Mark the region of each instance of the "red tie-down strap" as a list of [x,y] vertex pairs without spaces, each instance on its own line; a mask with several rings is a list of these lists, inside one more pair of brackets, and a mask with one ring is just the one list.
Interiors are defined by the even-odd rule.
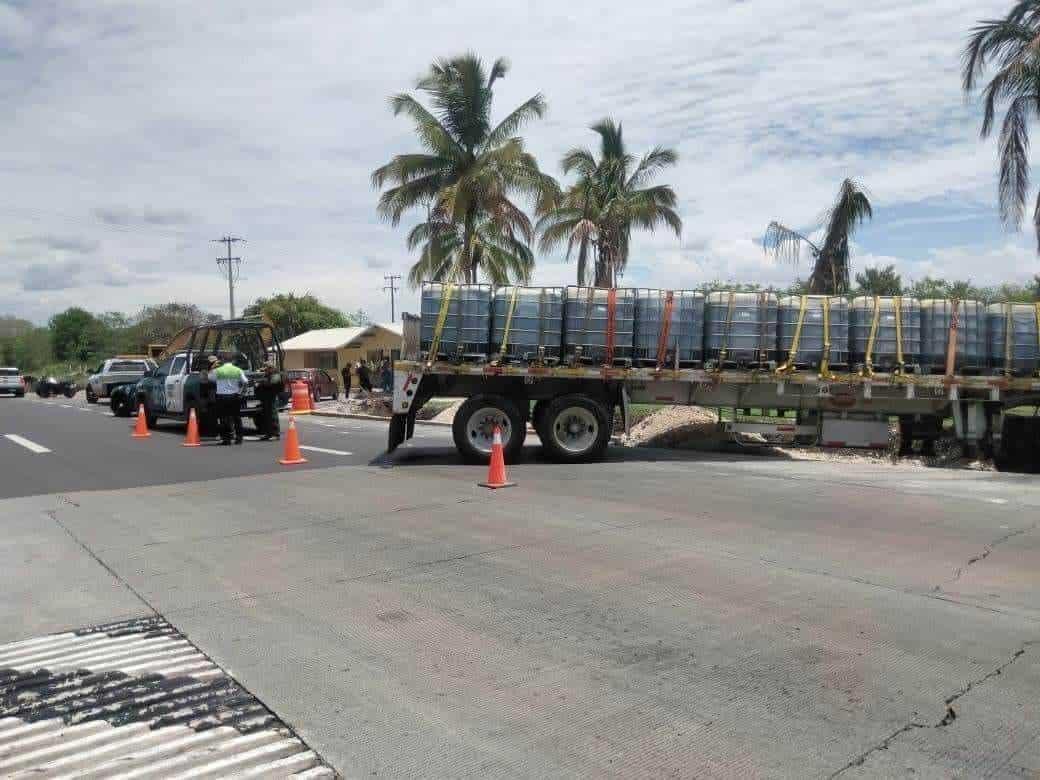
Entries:
[[660,326],[657,354],[657,368],[660,369],[665,364],[667,357],[667,350],[670,334],[670,329],[671,321],[674,305],[674,292],[670,290],[666,292],[663,316],[663,321]]
[[610,288],[608,292],[607,307],[606,357],[606,365],[612,365],[614,361],[616,330],[616,288]]

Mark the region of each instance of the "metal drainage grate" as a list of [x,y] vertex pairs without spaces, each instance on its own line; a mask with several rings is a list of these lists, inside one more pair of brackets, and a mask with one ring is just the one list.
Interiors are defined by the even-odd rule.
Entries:
[[147,778],[260,777],[333,778],[336,774],[259,701],[240,686],[163,619],[156,617],[121,622],[77,631],[0,645],[0,776],[44,778]]

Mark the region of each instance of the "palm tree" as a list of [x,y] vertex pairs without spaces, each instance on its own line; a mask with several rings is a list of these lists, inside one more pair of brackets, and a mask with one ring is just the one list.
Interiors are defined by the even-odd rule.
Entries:
[[534,265],[530,246],[535,234],[530,219],[512,200],[517,194],[540,199],[553,197],[556,181],[540,172],[534,157],[525,151],[523,140],[515,135],[526,122],[544,115],[547,105],[541,93],[529,98],[493,127],[490,119],[494,83],[508,72],[508,62],[499,58],[488,72],[477,55],[467,54],[456,58],[437,60],[416,84],[416,89],[430,97],[430,110],[410,94],[398,94],[389,99],[394,115],[406,114],[412,121],[423,152],[400,154],[372,173],[372,184],[378,188],[393,184],[380,195],[378,212],[396,227],[406,212],[421,208],[425,219],[408,234],[409,249],[420,249],[420,258],[410,271],[409,280],[414,286],[426,279],[476,281],[480,271],[492,282],[527,281]]
[[864,295],[891,296],[900,296],[904,290],[900,275],[896,273],[895,266],[891,264],[884,267],[873,267],[867,268],[861,273],[857,273],[855,277],[857,293]]
[[[984,109],[981,134],[984,139],[992,132],[999,106],[1006,105],[998,143],[999,155],[999,203],[1001,218],[1007,226],[1017,229],[1021,226],[1029,187],[1028,134],[1028,121],[1040,111],[1040,0],[1023,0],[1015,3],[1004,18],[980,21],[973,30],[963,55],[963,90],[970,95],[990,63],[996,67],[996,72],[982,90]],[[1033,212],[1040,253],[1040,197]]]
[[808,282],[810,294],[841,294],[849,291],[850,257],[849,240],[860,223],[872,217],[872,208],[866,193],[853,179],[845,179],[841,185],[837,199],[821,221],[827,225],[821,241],[816,243],[806,236],[775,221],[771,222],[767,228],[763,241],[763,248],[778,258],[795,262],[800,258],[802,244],[808,245],[814,259],[813,269]]
[[623,274],[628,261],[631,232],[635,228],[654,230],[662,223],[681,236],[682,222],[675,209],[677,197],[669,185],[647,186],[658,172],[677,163],[678,155],[673,149],[655,147],[638,161],[626,150],[620,123],[605,118],[590,128],[600,136],[600,156],[598,161],[590,150],[583,148],[572,149],[564,155],[561,164],[564,174],[577,173],[578,180],[555,200],[545,202],[539,213],[538,229],[541,233],[540,248],[547,253],[566,242],[568,258],[577,248],[577,284],[592,284],[598,287],[614,287]]

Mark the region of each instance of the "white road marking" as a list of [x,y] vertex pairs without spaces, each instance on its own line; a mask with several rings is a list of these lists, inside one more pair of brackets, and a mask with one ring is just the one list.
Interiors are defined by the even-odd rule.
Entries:
[[50,453],[51,450],[16,434],[5,434],[5,438],[37,454]]
[[1009,503],[1007,499],[997,498],[991,498],[987,500],[991,503],[1001,505]]
[[316,447],[312,446],[300,445],[300,450],[305,450],[328,454],[344,456],[352,456],[352,452]]

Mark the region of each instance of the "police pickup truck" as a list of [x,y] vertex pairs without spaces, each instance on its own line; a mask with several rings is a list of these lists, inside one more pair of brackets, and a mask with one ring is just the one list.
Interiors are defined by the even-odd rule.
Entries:
[[95,373],[88,378],[85,393],[87,402],[94,405],[100,398],[110,398],[113,390],[122,385],[135,384],[148,371],[154,369],[156,365],[154,361],[148,358],[135,356],[117,356],[102,363],[97,369]]
[[271,360],[281,372],[283,360],[280,345],[270,325],[264,322],[249,320],[234,320],[196,327],[181,333],[168,345],[155,368],[147,372],[136,384],[112,393],[112,409],[119,416],[129,415],[134,409],[143,407],[148,427],[153,429],[160,419],[186,421],[194,408],[203,434],[216,431],[215,386],[207,379],[208,357],[215,355],[223,361],[233,362],[244,370],[251,383],[243,390],[242,415],[258,421],[260,410],[254,386],[266,360]]

